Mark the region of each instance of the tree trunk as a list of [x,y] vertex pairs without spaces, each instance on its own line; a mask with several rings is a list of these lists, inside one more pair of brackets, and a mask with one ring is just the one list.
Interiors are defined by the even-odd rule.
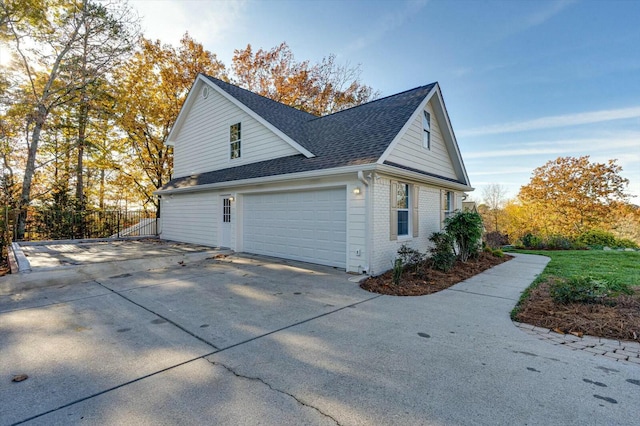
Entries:
[[24,175],[22,189],[19,204],[19,211],[16,236],[18,240],[24,239],[27,215],[27,209],[30,202],[31,188],[33,179],[35,172],[35,165],[37,152],[41,131],[45,121],[47,113],[45,106],[41,104],[38,108],[37,114],[30,144],[29,143],[28,155]]

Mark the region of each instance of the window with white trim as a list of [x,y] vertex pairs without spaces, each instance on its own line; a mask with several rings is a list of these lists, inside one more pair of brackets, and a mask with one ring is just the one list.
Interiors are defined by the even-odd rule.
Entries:
[[402,183],[398,183],[397,187],[396,196],[396,203],[395,207],[397,211],[397,236],[409,236],[409,185]]
[[445,212],[445,218],[447,218],[451,216],[454,212],[455,208],[454,201],[454,193],[451,191],[446,191],[445,198],[445,204],[444,208]]
[[395,181],[391,181],[390,188],[390,240],[396,240],[399,238],[418,237],[418,200],[419,186]]
[[230,126],[230,159],[236,159],[241,158],[241,123],[237,123]]
[[430,125],[430,113],[425,110],[423,113],[422,124],[423,122],[423,147],[429,150],[430,150],[430,136],[431,132]]
[[223,198],[223,223],[230,223],[231,221],[231,200],[228,198]]

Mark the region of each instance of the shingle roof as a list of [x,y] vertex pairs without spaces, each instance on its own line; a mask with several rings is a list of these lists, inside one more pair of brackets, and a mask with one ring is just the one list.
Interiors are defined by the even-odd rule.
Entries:
[[165,185],[162,190],[254,178],[354,165],[371,164],[378,160],[420,104],[437,83],[419,87],[329,115],[318,117],[274,101],[218,79],[207,76],[205,77],[259,115],[316,156],[311,158],[300,155],[285,157],[174,179]]

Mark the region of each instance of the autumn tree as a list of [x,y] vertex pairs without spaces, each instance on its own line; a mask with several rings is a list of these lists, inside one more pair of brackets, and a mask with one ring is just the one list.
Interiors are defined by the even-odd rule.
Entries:
[[340,65],[335,60],[335,55],[330,55],[319,63],[311,65],[309,61],[297,62],[288,44],[284,42],[268,51],[261,49],[254,51],[250,44],[244,49],[235,50],[231,65],[235,83],[244,88],[274,100],[316,115],[324,115],[362,104],[369,101],[378,95],[370,86],[364,85],[359,81],[360,73],[360,66]]
[[581,157],[560,157],[534,170],[530,182],[521,188],[518,197],[526,211],[535,211],[540,222],[539,227],[547,234],[558,234],[566,236],[575,236],[587,230],[608,225],[613,219],[613,212],[616,205],[627,202],[628,197],[624,191],[629,181],[620,175],[622,168],[613,160],[603,163],[590,162],[588,155]]
[[152,203],[159,215],[159,201],[153,197],[153,192],[169,181],[172,169],[172,150],[165,142],[183,104],[190,88],[198,73],[203,73],[227,80],[224,64],[217,59],[216,55],[204,49],[202,45],[185,33],[178,48],[142,38],[139,49],[131,59],[115,73],[116,96],[118,100],[116,108],[117,125],[122,132],[125,150],[121,164],[117,169],[124,175],[121,180],[127,181],[134,186],[145,204]]
[[[118,26],[118,19],[126,17],[126,13],[119,15],[108,8],[109,3],[84,0],[69,1],[59,0],[40,1],[36,0],[5,0],[0,3],[0,34],[3,42],[10,44],[16,59],[12,77],[12,85],[17,104],[29,105],[29,111],[24,115],[27,152],[23,173],[23,180],[19,203],[18,239],[25,233],[26,209],[32,198],[32,186],[37,164],[38,151],[43,131],[52,113],[59,108],[76,100],[78,95],[92,80],[86,72],[88,67],[78,67],[78,51],[84,52],[84,60],[92,60],[91,66],[94,70],[108,64],[111,58],[104,54],[106,46],[112,46],[112,38],[117,36],[119,40],[126,40],[125,26]],[[78,72],[85,73],[85,78],[79,78]],[[120,3],[114,2],[116,8]]]
[[507,189],[502,184],[493,183],[484,187],[482,193],[484,208],[479,210],[483,217],[485,227],[488,232],[501,232],[500,226],[499,226],[504,217],[504,205],[506,201]]

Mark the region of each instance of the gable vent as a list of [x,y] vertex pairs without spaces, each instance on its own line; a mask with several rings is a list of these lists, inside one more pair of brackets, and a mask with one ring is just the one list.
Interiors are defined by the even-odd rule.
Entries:
[[204,86],[202,90],[202,96],[204,99],[208,98],[208,97],[210,93],[210,88],[208,86]]

